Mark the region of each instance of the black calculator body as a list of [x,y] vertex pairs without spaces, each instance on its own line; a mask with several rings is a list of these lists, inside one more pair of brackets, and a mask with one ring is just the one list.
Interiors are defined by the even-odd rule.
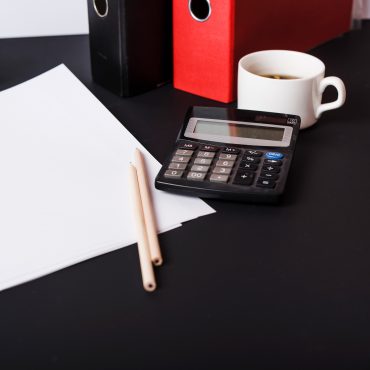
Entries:
[[300,117],[294,115],[225,108],[203,107],[192,107],[187,112],[184,123],[173,149],[163,165],[155,180],[155,187],[158,189],[207,198],[214,198],[253,202],[277,202],[283,193],[292,160],[300,126]]

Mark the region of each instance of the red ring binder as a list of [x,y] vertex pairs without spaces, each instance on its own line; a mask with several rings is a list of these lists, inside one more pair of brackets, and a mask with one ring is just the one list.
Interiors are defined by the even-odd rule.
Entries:
[[[236,78],[238,60],[247,53],[265,49],[288,49],[300,51],[304,51],[341,34],[349,30],[351,18],[352,0],[305,0],[297,1],[291,0],[269,1],[270,6],[259,0],[173,0],[174,82],[174,86],[179,89],[208,98],[227,103],[236,99]],[[208,5],[211,13],[200,21],[191,14],[192,4],[195,10],[197,6],[201,14]]]

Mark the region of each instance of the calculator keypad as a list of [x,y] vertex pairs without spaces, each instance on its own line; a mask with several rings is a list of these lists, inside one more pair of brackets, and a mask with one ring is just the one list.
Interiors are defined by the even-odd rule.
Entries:
[[239,166],[240,169],[255,171],[258,167],[258,165],[256,164],[251,163],[247,162],[241,162],[241,164]]
[[213,169],[212,173],[216,174],[220,174],[229,175],[231,172],[233,170],[229,167],[225,167],[217,166]]
[[245,185],[251,185],[254,179],[255,175],[253,172],[245,171],[238,171],[234,179],[234,184]]
[[183,176],[183,171],[175,170],[167,170],[164,175],[165,177],[170,178],[181,178],[182,174]]
[[192,143],[181,143],[176,150],[167,169],[163,177],[175,179],[185,178],[191,181],[209,181],[215,183],[226,183],[230,181],[234,184],[240,186],[255,186],[263,188],[274,188],[279,178],[279,174],[284,164],[284,154],[277,152],[272,152],[250,149],[244,150],[232,147],[219,147],[212,145],[196,145]]
[[276,173],[280,172],[280,168],[277,166],[268,165],[264,165],[262,168],[262,171],[265,172],[272,173]]
[[276,184],[275,181],[274,181],[270,179],[259,178],[257,181],[257,186],[262,187],[270,188],[274,188]]
[[201,158],[197,158],[194,160],[194,164],[205,165],[209,165],[207,166],[211,165],[212,161],[212,159]]
[[222,160],[226,160],[235,161],[237,157],[238,156],[234,154],[222,153],[219,155],[219,159]]
[[197,149],[197,145],[193,143],[180,143],[178,147],[180,149],[184,149],[193,150]]
[[206,158],[211,159],[209,158],[214,158],[215,154],[214,152],[204,151],[199,151],[197,156],[199,157],[197,158]]
[[277,166],[281,166],[282,162],[281,160],[275,160],[269,159],[265,159],[264,161],[264,165],[270,165]]
[[279,176],[277,176],[279,175],[275,173],[263,172],[263,170],[260,174],[260,178],[264,178],[273,180],[277,180]]
[[243,157],[242,162],[247,163],[254,163],[256,164],[260,162],[260,159],[257,157],[247,155]]
[[198,172],[194,172],[192,171],[188,173],[187,178],[189,180],[201,181],[205,179],[206,173]]
[[185,170],[187,166],[187,164],[185,163],[179,163],[171,162],[168,168],[169,169]]
[[232,168],[234,165],[235,161],[225,160],[218,160],[217,159],[216,166]]
[[178,156],[193,156],[191,155],[195,152],[192,150],[182,149],[178,149],[175,154]]
[[222,153],[237,154],[239,154],[241,150],[237,148],[230,147],[226,147],[222,149]]
[[247,156],[260,157],[264,154],[263,153],[262,151],[250,150],[246,150],[245,155]]
[[172,162],[183,163],[187,163],[189,162],[191,157],[187,156],[180,156],[176,155],[172,158]]
[[215,146],[211,145],[202,145],[200,148],[201,152],[202,151],[217,152],[219,148]]
[[210,181],[213,182],[217,182],[226,183],[228,179],[229,176],[227,175],[216,174],[212,174],[210,177]]
[[208,172],[208,171],[210,167],[211,166],[198,165],[194,165],[191,167],[191,171],[196,172]]

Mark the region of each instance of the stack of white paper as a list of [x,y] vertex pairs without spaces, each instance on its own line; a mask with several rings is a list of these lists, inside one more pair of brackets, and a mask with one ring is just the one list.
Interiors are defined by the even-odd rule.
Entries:
[[[144,152],[152,185],[160,165],[142,146],[84,86],[65,66],[61,66],[22,84],[0,93],[0,290],[13,286],[109,251],[132,244],[136,241],[135,230],[132,219],[128,181],[128,164],[132,160],[136,146]],[[200,199],[177,196],[153,189],[153,201],[157,214],[159,231],[164,231],[177,226],[183,222],[214,211]]]

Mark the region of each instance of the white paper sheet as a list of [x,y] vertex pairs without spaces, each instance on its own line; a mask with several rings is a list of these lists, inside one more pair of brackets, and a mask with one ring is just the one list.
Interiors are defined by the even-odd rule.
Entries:
[[[143,147],[65,66],[61,65],[31,80],[0,93],[0,290],[10,287],[106,252],[132,244],[136,241],[135,230],[131,215],[130,195],[127,183],[128,163],[132,161],[136,146],[142,150],[146,160],[151,185],[161,165]],[[171,229],[186,221],[215,212],[200,199],[175,195],[153,189],[154,204],[157,214],[159,231]]]

